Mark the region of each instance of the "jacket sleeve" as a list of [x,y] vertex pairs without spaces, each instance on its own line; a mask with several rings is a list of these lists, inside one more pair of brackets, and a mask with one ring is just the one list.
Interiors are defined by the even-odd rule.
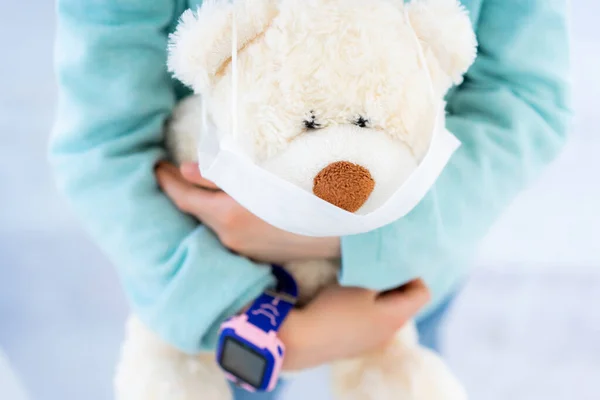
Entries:
[[[570,119],[569,60],[567,6],[564,0],[483,0],[476,29],[479,42],[479,56],[467,74],[464,83],[448,96],[447,127],[463,143],[425,198],[408,215],[392,224],[375,231],[342,239],[342,285],[363,286],[381,290],[393,288],[419,276],[439,291],[446,291],[464,277],[466,266],[477,244],[506,207],[557,155],[564,144]],[[433,292],[434,299],[442,294]]]
[[174,346],[191,353],[213,347],[220,322],[257,296],[272,282],[270,270],[234,255],[224,249],[210,231],[179,211],[157,187],[153,171],[155,163],[165,155],[162,143],[162,127],[176,101],[172,82],[166,70],[167,34],[179,8],[174,0],[108,0],[100,1],[58,0],[57,5],[56,69],[59,96],[56,120],[49,148],[49,155],[57,184],[92,237],[115,264],[126,295],[134,312],[153,330]]

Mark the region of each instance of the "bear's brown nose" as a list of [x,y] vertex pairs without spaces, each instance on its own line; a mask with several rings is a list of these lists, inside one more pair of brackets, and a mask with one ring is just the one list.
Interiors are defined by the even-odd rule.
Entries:
[[341,161],[330,164],[319,172],[314,179],[313,189],[313,193],[320,198],[338,207],[350,212],[356,212],[367,200],[374,189],[375,183],[369,171],[362,166],[345,161]]

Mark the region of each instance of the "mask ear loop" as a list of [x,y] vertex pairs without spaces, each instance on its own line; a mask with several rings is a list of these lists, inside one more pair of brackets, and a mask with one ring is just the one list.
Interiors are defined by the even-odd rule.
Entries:
[[[232,56],[231,60],[232,66],[232,82],[231,103],[232,125],[232,136],[235,142],[237,141],[238,127],[238,115],[237,111],[238,97],[238,78],[237,74],[238,68],[237,61],[238,51],[237,28],[235,14],[235,7],[232,12],[232,43],[231,52]],[[202,99],[201,108],[201,114],[202,132],[208,132],[208,94],[204,94]],[[197,140],[202,140],[199,136]]]
[[238,114],[237,110],[238,102],[238,65],[237,61],[238,51],[237,25],[236,23],[235,6],[232,12],[232,91],[231,95],[232,131],[232,137],[237,144],[238,134]]
[[406,22],[411,32],[413,38],[417,46],[418,57],[420,62],[425,70],[428,76],[429,90],[432,102],[435,103],[435,91],[433,85],[432,76],[428,65],[426,59],[423,47],[417,34],[416,31],[411,23],[409,14],[408,7],[404,6],[404,14]]
[[[408,9],[405,5],[404,10],[404,15],[413,37],[417,45],[418,56],[419,60],[428,76],[429,90],[432,103],[435,105],[435,91],[433,83],[433,78],[430,72],[430,69],[427,63],[423,47],[413,26],[411,23]],[[441,110],[441,105],[439,105],[436,115],[433,128],[433,136],[437,134],[439,127],[442,122],[440,120],[444,114],[443,110]],[[438,204],[437,191],[433,189],[432,193],[435,203],[434,212],[438,220],[442,220],[441,213]],[[433,141],[434,137],[430,140]]]
[[436,104],[436,98],[432,75],[426,59],[424,50],[416,31],[411,23],[409,14],[408,7],[404,6],[404,16],[410,30],[413,38],[417,46],[417,50],[419,61],[423,68],[424,68],[428,78],[428,89],[432,104],[433,104],[436,110],[436,116],[434,122],[433,129],[434,135],[438,130],[442,122],[440,120],[444,114],[444,110],[441,110],[443,102],[440,104]]
[[202,128],[198,134],[197,140],[199,144],[203,138],[202,136],[204,133],[204,135],[208,134],[208,106],[207,108],[208,100],[208,96],[206,93],[202,95],[201,102],[201,126]]

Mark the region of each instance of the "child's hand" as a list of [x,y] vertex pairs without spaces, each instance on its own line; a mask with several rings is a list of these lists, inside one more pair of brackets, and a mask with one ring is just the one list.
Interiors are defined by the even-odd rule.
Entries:
[[303,310],[293,311],[283,325],[280,336],[287,348],[284,369],[290,371],[315,367],[337,360],[353,357],[383,347],[393,339],[395,333],[429,301],[429,291],[421,280],[416,280],[397,290],[381,295],[376,292],[364,289],[335,287],[327,289]]
[[201,177],[196,164],[184,164],[180,170],[172,164],[162,163],[157,166],[156,173],[157,179],[161,187],[170,199],[183,211],[194,216],[214,231],[225,246],[237,253],[260,262],[275,263],[321,258],[337,258],[340,252],[340,238],[314,238],[301,236],[280,230],[270,225],[249,212],[224,192],[220,191],[213,183]]

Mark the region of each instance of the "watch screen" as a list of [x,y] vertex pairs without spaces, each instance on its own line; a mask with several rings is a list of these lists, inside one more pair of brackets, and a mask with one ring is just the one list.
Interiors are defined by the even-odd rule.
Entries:
[[228,336],[225,340],[221,356],[221,364],[223,368],[245,382],[257,388],[261,385],[267,362],[264,357],[252,349]]

